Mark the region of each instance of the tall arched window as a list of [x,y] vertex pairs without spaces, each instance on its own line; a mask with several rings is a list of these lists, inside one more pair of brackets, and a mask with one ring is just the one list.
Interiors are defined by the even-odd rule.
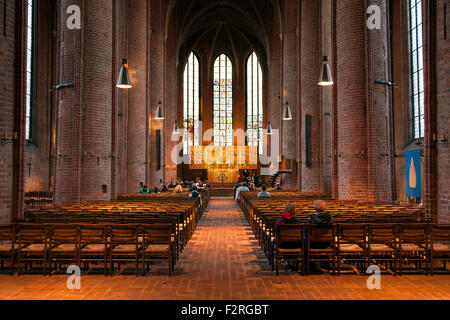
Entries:
[[27,39],[26,50],[26,59],[27,63],[26,70],[26,140],[30,140],[32,137],[31,133],[32,131],[32,125],[33,87],[33,54],[34,32],[33,26],[34,22],[34,0],[27,0],[27,24],[26,35]]
[[409,0],[409,18],[410,52],[410,80],[411,84],[410,89],[411,100],[412,130],[412,137],[415,139],[424,137],[424,77],[423,54],[422,11],[422,0]]
[[201,145],[200,109],[200,78],[199,61],[196,55],[192,52],[187,61],[184,73],[184,126],[186,130],[187,139],[184,140],[184,154],[188,154],[189,148],[192,146],[197,146]]
[[262,154],[263,150],[262,138],[263,116],[263,90],[262,85],[263,81],[262,76],[262,70],[256,54],[254,51],[249,57],[247,61],[247,119],[248,141],[248,146],[259,146],[259,153]]
[[234,137],[233,130],[233,75],[232,64],[229,58],[225,54],[221,54],[216,60],[214,64],[213,95],[213,128],[214,146],[232,146]]

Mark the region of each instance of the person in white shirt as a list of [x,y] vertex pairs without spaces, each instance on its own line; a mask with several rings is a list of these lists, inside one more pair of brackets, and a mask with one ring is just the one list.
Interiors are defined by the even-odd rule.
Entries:
[[236,199],[234,199],[238,202],[240,202],[240,192],[250,192],[250,188],[249,190],[248,185],[246,182],[242,184],[241,185],[237,190],[236,193]]
[[271,197],[270,193],[266,191],[267,189],[267,188],[264,184],[262,187],[262,191],[259,192],[257,198],[258,196],[258,199],[266,198],[270,198]]

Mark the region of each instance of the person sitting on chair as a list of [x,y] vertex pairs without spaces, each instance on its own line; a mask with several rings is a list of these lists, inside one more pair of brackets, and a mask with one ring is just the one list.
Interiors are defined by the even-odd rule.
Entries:
[[183,188],[182,188],[181,184],[177,184],[174,190],[174,193],[181,193],[183,192]]
[[236,190],[236,199],[234,199],[238,202],[240,202],[240,193],[243,192],[250,192],[250,188],[249,190],[247,182],[243,182],[245,183],[242,183],[240,187]]
[[147,186],[143,186],[142,191],[141,189],[140,193],[145,194],[151,193],[150,192],[150,191]]
[[258,199],[266,198],[270,198],[270,196],[271,196],[269,192],[267,192],[267,188],[264,184],[262,187],[262,189],[258,194]]
[[[327,208],[325,201],[321,200],[315,201],[315,207],[316,213],[310,220],[310,224],[322,227],[331,227],[334,222],[334,220],[330,214],[326,212]],[[311,242],[309,246],[313,249],[325,249],[330,247],[331,243],[327,242],[323,242],[317,243]],[[320,273],[323,273],[324,271],[319,261],[315,261],[312,267],[313,271]]]
[[158,187],[155,187],[153,193],[155,194],[159,194],[159,190]]
[[142,192],[144,188],[144,183],[142,182],[140,182],[139,185],[139,193],[144,193]]

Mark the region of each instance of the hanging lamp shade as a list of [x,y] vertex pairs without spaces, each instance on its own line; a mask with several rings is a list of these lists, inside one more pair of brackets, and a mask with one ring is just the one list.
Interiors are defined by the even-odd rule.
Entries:
[[267,128],[266,135],[272,135],[273,133],[273,129],[270,121],[269,120]]
[[318,84],[321,86],[330,86],[334,84],[331,73],[330,67],[327,56],[324,56],[323,59],[323,64],[321,72],[320,77]]
[[163,110],[162,109],[161,102],[159,102],[156,113],[155,119],[158,120],[164,120]]
[[174,126],[173,130],[172,135],[179,135],[178,129],[179,131],[179,129],[177,121],[176,120]]
[[120,70],[119,75],[118,81],[116,86],[119,88],[123,89],[127,89],[132,88],[127,65],[127,60],[125,59],[122,60],[122,65]]
[[290,107],[288,102],[287,101],[283,116],[283,120],[286,121],[288,121],[292,120],[292,115]]

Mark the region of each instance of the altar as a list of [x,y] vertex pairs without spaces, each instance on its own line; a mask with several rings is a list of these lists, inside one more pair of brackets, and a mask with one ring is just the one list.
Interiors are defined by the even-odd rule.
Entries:
[[228,184],[234,184],[239,178],[239,171],[235,169],[209,169],[208,172],[208,181],[213,184],[218,184],[223,185]]

